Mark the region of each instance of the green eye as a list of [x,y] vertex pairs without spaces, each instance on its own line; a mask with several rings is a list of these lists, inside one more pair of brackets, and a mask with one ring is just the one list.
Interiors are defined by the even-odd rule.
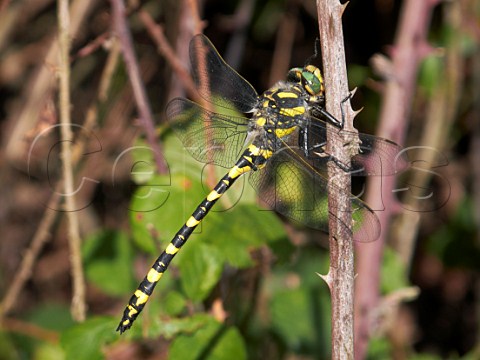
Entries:
[[319,78],[317,77],[312,73],[308,71],[302,71],[302,76],[304,80],[304,86],[307,91],[312,95],[316,95],[320,93],[321,91],[321,83]]

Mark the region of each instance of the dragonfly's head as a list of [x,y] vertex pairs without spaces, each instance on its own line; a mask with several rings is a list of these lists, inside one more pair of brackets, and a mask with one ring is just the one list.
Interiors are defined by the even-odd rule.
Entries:
[[321,72],[319,68],[313,65],[307,65],[302,68],[292,68],[288,73],[287,77],[288,81],[298,83],[306,90],[308,94],[315,97],[319,96],[323,96],[324,90],[323,78]]

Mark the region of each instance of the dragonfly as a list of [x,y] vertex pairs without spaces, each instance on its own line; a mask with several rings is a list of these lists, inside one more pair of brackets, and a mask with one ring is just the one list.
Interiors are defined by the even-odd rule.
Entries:
[[374,241],[380,235],[380,222],[372,209],[361,200],[328,180],[326,173],[327,164],[332,161],[344,170],[356,176],[391,175],[404,168],[406,161],[401,156],[401,147],[392,141],[366,134],[351,133],[352,138],[358,138],[359,152],[347,166],[326,152],[327,135],[333,131],[345,133],[343,115],[340,121],[326,111],[323,78],[319,68],[311,64],[290,69],[285,81],[280,81],[259,96],[253,86],[224,61],[212,43],[206,36],[199,34],[192,38],[189,49],[193,77],[203,104],[183,98],[176,98],[170,101],[166,109],[166,117],[172,130],[182,142],[186,150],[198,161],[217,165],[229,169],[187,220],[155,262],[130,299],[117,329],[121,334],[129,329],[140,313],[174,257],[184,245],[200,222],[205,218],[214,205],[238,178],[248,173],[251,185],[255,188],[263,202],[286,217],[312,228],[328,232],[328,221],[336,209],[327,206],[327,193],[333,189],[350,197],[354,236],[358,241]]

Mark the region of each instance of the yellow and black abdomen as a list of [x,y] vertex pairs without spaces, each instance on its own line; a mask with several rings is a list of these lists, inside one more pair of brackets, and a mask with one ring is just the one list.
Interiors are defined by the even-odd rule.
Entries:
[[206,216],[218,200],[233,184],[242,175],[249,172],[263,167],[268,159],[273,155],[271,150],[259,147],[253,144],[250,144],[237,162],[208,195],[197,207],[190,217],[177,233],[162,253],[154,263],[148,273],[140,284],[135,292],[131,297],[120,322],[117,329],[121,333],[130,328],[135,320],[143,309],[154,289],[168,267],[172,260],[189,238],[197,226]]

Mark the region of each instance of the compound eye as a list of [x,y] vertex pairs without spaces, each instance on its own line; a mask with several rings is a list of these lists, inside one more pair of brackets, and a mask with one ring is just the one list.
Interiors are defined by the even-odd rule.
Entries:
[[311,95],[318,95],[322,90],[322,84],[320,78],[316,76],[312,73],[308,71],[303,71],[302,74],[303,85],[306,91]]
[[302,81],[302,75],[303,69],[301,68],[294,68],[290,69],[287,75],[287,81],[297,83],[301,83]]

